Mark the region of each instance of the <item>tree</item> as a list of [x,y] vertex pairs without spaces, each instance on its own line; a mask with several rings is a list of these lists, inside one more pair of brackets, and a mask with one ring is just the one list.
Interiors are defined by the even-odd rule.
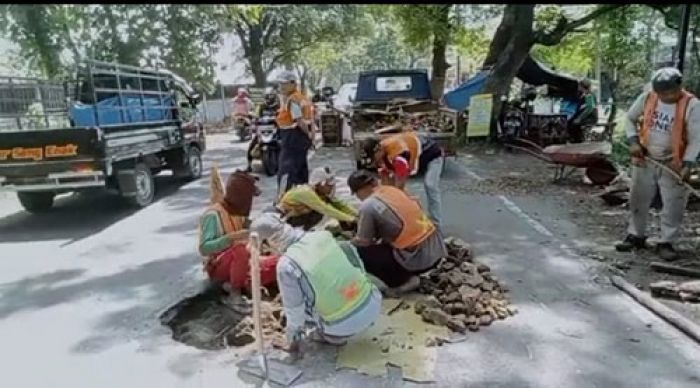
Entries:
[[[546,7],[536,21],[535,14],[535,4],[510,4],[505,6],[502,18],[489,47],[489,51],[484,61],[484,67],[491,67],[491,72],[482,89],[482,93],[492,93],[495,98],[508,92],[511,83],[534,45],[553,46],[559,44],[566,35],[586,25],[590,22],[606,13],[626,5],[611,5],[599,6],[586,15],[576,19],[571,19],[564,14],[561,8]],[[494,116],[499,114],[500,104],[494,104]]]
[[256,86],[261,87],[265,85],[268,74],[277,66],[282,65],[292,67],[305,49],[324,42],[339,40],[351,35],[359,27],[355,20],[358,11],[356,7],[345,5],[297,5],[269,6],[265,5],[241,6],[236,5],[227,7],[227,17],[224,22],[224,26],[234,31],[242,44],[243,51],[242,56],[247,62],[247,69],[254,77]]
[[447,63],[446,54],[448,45],[452,40],[455,32],[460,25],[454,5],[448,4],[436,5],[391,6],[394,14],[401,27],[406,41],[417,49],[424,49],[430,47],[432,55],[431,91],[434,99],[440,99],[444,91],[446,71],[451,65]]

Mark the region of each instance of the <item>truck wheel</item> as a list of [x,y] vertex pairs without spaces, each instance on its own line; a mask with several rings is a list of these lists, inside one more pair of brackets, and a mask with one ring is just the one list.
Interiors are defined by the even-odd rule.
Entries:
[[138,163],[134,168],[134,173],[133,177],[136,190],[134,196],[127,197],[128,201],[133,205],[139,207],[144,207],[153,202],[155,193],[155,183],[150,169],[144,163]]
[[199,179],[202,175],[203,167],[200,150],[196,147],[190,147],[187,152],[187,157],[186,164],[181,167],[177,168],[173,171],[175,175],[184,179],[188,181]]
[[40,213],[45,212],[52,208],[54,201],[55,193],[51,192],[18,192],[17,194],[20,202],[24,209],[31,213]]

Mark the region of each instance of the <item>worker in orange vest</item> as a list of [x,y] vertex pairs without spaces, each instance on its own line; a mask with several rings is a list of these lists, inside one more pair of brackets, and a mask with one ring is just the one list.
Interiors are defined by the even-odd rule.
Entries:
[[309,174],[307,156],[309,150],[313,145],[315,133],[313,121],[313,111],[311,102],[300,92],[297,86],[297,77],[293,72],[284,71],[279,78],[281,97],[280,107],[276,120],[279,130],[279,136],[281,147],[279,158],[278,183],[278,199],[293,186],[304,184],[308,182]]
[[369,139],[364,142],[364,153],[373,159],[377,167],[384,183],[389,183],[402,190],[410,175],[417,175],[420,171],[424,173],[424,187],[428,202],[427,210],[434,224],[440,229],[442,221],[442,205],[440,187],[440,180],[444,164],[444,154],[442,148],[432,139],[426,136],[420,136],[416,131],[410,130],[405,132],[394,134],[380,141],[376,139]]
[[[626,130],[632,161],[632,183],[630,197],[630,216],[628,234],[622,243],[616,244],[616,250],[624,252],[646,247],[646,231],[649,209],[658,189],[663,203],[661,214],[661,235],[657,245],[657,252],[662,259],[670,261],[679,257],[672,244],[679,234],[689,192],[677,179],[687,180],[700,152],[700,103],[695,96],[683,89],[682,82],[682,75],[678,69],[668,67],[656,71],[652,78],[652,90],[641,94],[626,114]],[[646,162],[645,159],[651,159],[665,164],[679,175],[676,176],[655,165]]]
[[362,201],[359,211],[358,227],[356,235],[352,242],[356,247],[367,271],[382,282],[378,286],[390,294],[397,295],[415,290],[420,284],[418,275],[432,269],[447,253],[443,238],[440,232],[423,211],[417,201],[398,188],[387,185],[380,185],[376,177],[364,170],[354,171],[348,179],[348,185],[353,193]]

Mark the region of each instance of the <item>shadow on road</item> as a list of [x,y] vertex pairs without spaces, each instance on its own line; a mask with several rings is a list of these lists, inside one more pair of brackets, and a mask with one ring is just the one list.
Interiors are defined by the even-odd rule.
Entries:
[[[111,225],[135,213],[138,209],[131,207],[117,195],[108,192],[96,191],[97,192],[74,193],[58,200],[55,205],[49,212],[42,214],[31,214],[23,210],[0,219],[0,243],[41,241],[52,240],[70,240],[62,245],[69,245],[99,232]],[[156,181],[156,201],[173,194],[182,186],[182,182],[170,176],[157,176]]]

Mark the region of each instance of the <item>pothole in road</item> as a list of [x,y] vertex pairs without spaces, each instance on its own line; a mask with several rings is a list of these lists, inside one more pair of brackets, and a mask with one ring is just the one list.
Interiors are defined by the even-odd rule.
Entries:
[[[183,300],[174,305],[160,316],[160,323],[171,328],[173,340],[204,350],[218,350],[233,346],[238,347],[247,345],[254,342],[254,338],[248,333],[236,329],[247,315],[240,312],[241,308],[239,304],[233,303],[225,291],[217,287],[211,287],[201,293]],[[245,308],[241,309],[245,312]]]

